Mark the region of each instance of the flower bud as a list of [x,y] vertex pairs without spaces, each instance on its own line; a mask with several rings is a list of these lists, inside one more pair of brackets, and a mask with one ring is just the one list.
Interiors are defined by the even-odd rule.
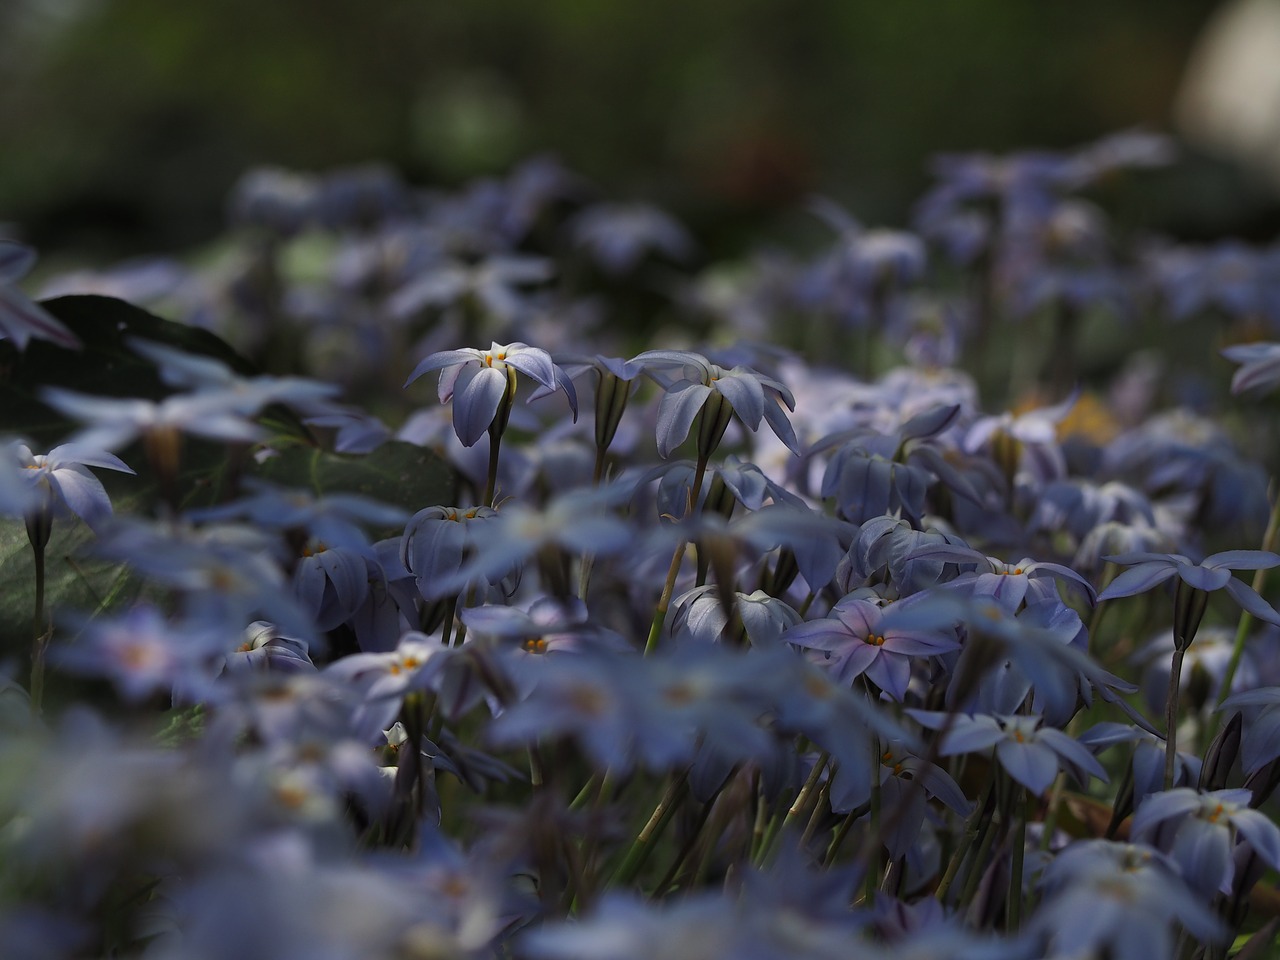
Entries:
[[1206,752],[1199,777],[1198,788],[1203,791],[1221,790],[1226,787],[1228,775],[1239,753],[1242,727],[1242,715],[1237,711],[1217,734]]
[[1187,650],[1195,636],[1207,607],[1208,593],[1192,586],[1178,579],[1174,602],[1174,619],[1173,628],[1175,648],[1179,650]]
[[598,448],[607,449],[612,443],[629,399],[630,391],[630,383],[607,371],[601,371],[596,397],[595,420],[595,441]]
[[698,457],[704,462],[708,462],[721,442],[732,416],[733,408],[726,398],[721,393],[713,391],[708,397],[701,410],[697,444]]

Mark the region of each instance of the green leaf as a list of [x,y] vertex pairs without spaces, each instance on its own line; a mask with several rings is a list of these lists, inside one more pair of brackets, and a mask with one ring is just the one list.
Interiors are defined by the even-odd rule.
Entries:
[[318,495],[341,493],[358,494],[414,512],[428,506],[452,504],[456,500],[458,483],[456,472],[434,452],[403,441],[389,441],[366,455],[351,455],[329,453],[313,447],[290,446],[250,469],[250,473],[287,487],[308,489]]
[[[46,548],[46,571],[45,598],[48,610],[68,609],[88,615],[126,605],[138,596],[142,584],[118,563],[95,558],[86,548],[96,539],[88,526],[74,517],[60,517],[54,521],[51,538]],[[0,656],[21,662],[29,654],[34,634],[35,577],[33,552],[22,519],[0,519]]]
[[[6,342],[0,342],[0,433],[23,435],[45,449],[59,443],[76,425],[44,405],[37,397],[41,387],[57,386],[92,395],[159,400],[175,392],[162,381],[154,364],[130,350],[124,341],[135,336],[220,361],[241,375],[252,376],[260,372],[225,342],[208,331],[165,320],[127,302],[109,297],[87,295],[58,297],[40,303],[83,342],[83,350],[72,351],[41,340],[33,340],[23,354]],[[305,436],[305,429],[293,418],[297,430]]]

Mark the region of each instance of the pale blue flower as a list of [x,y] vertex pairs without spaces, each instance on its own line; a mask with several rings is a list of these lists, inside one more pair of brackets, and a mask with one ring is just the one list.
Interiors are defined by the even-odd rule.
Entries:
[[1029,920],[1030,931],[1045,939],[1048,955],[1056,957],[1110,956],[1123,960],[1175,956],[1174,924],[1178,924],[1200,942],[1220,942],[1228,934],[1225,925],[1201,897],[1194,895],[1179,874],[1179,868],[1172,860],[1149,846],[1100,840],[1079,840],[1069,846],[1048,865],[1041,880],[1047,898]]
[[[795,400],[790,391],[779,381],[742,366],[726,370],[696,353],[686,351],[650,350],[633,357],[630,364],[640,366],[664,388],[659,408],[657,435],[658,452],[664,459],[683,442],[698,414],[714,400],[727,405],[727,409],[717,407],[717,416],[727,426],[729,411],[736,413],[744,425],[755,432],[763,420],[792,452],[799,453],[798,440],[783,409],[795,410]],[[671,382],[653,372],[653,368],[679,368],[682,378]],[[710,446],[718,445],[719,435]]]
[[547,390],[563,390],[576,417],[577,410],[576,394],[571,380],[546,351],[517,342],[501,345],[495,342],[489,350],[466,348],[433,353],[416,366],[406,382],[405,387],[429,371],[441,370],[438,393],[441,404],[452,401],[454,427],[460,442],[469,447],[476,443],[495,421],[504,403],[508,403],[517,371]]
[[88,471],[89,466],[109,469],[130,474],[135,472],[114,455],[76,443],[61,444],[45,454],[34,454],[26,444],[14,443],[6,451],[19,468],[20,475],[33,490],[36,498],[30,509],[74,514],[95,529],[112,514],[111,501],[100,481]]
[[1199,893],[1207,897],[1216,892],[1230,893],[1235,875],[1232,850],[1239,843],[1247,844],[1271,869],[1280,869],[1280,828],[1266,815],[1250,807],[1251,791],[1242,788],[1203,792],[1189,788],[1176,788],[1151,795],[1137,808],[1131,827],[1131,836],[1136,841],[1147,842],[1165,851],[1179,866],[1185,879]]
[[692,237],[674,218],[654,207],[643,204],[598,203],[580,213],[570,225],[575,245],[586,250],[600,268],[612,275],[622,275],[634,270],[648,252],[656,252],[676,261],[688,260],[694,249]]
[[1247,584],[1231,575],[1233,570],[1251,570],[1270,569],[1280,564],[1280,554],[1259,550],[1230,550],[1213,554],[1196,563],[1181,554],[1134,553],[1109,556],[1104,559],[1129,568],[1117,575],[1098,597],[1099,601],[1131,596],[1144,592],[1174,577],[1196,590],[1206,593],[1224,589],[1241,607],[1260,620],[1280,626],[1280,614]]
[[904,699],[911,674],[913,659],[939,655],[956,649],[960,645],[954,633],[934,628],[897,627],[885,620],[885,611],[880,604],[856,597],[847,597],[835,605],[828,617],[801,624],[787,631],[782,637],[787,643],[825,653],[829,667],[841,683],[848,684],[864,674],[880,690],[899,703]]
[[910,709],[908,713],[924,726],[944,732],[939,755],[950,756],[995,748],[995,756],[1010,777],[1038,795],[1048,790],[1060,770],[1070,773],[1083,786],[1091,775],[1105,782],[1108,778],[1104,769],[1087,749],[1062,731],[1044,724],[1043,718],[1035,715],[969,716]]

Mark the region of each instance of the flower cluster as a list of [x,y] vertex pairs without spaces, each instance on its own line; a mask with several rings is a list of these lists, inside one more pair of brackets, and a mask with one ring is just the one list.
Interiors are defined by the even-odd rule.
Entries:
[[[583,182],[546,158],[452,193],[419,194],[381,167],[316,176],[261,170],[237,186],[231,206],[244,273],[137,266],[49,280],[64,297],[37,302],[19,288],[33,254],[0,242],[0,361],[14,376],[0,456],[0,634],[7,642],[0,698],[0,935],[6,956],[158,958],[712,958],[1172,956],[1187,942],[1218,958],[1238,935],[1260,956],[1274,927],[1260,880],[1280,865],[1280,678],[1273,569],[1280,513],[1265,496],[1280,455],[1246,439],[1269,436],[1245,393],[1280,384],[1280,345],[1242,341],[1249,333],[1280,337],[1274,252],[1230,244],[1204,251],[1112,229],[1092,185],[1171,160],[1162,138],[1130,132],[1072,152],[942,158],[910,231],[867,227],[826,200],[812,206],[831,229],[815,255],[700,269],[693,237],[672,215],[644,205],[593,202]],[[1138,324],[1179,324],[1159,374],[1128,362]],[[640,342],[655,297],[705,343]],[[1196,411],[1155,409],[1189,371],[1203,400]],[[1098,318],[1135,320],[1096,345],[1081,339]],[[93,292],[109,292],[189,322],[173,323]],[[1205,345],[1235,342],[1209,371]],[[439,374],[424,407],[418,378]],[[95,328],[97,310],[127,319]]]

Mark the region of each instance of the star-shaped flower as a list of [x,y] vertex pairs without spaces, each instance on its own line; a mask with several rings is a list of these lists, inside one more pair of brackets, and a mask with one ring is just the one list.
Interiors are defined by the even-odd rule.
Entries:
[[546,351],[519,342],[503,345],[494,342],[488,350],[464,348],[431,354],[417,365],[406,382],[405,387],[429,371],[442,370],[437,391],[441,403],[452,401],[454,429],[459,439],[466,447],[473,446],[495,421],[509,392],[513,392],[516,372],[523,374],[550,391],[563,390],[576,418],[577,410],[576,393],[571,380]]

